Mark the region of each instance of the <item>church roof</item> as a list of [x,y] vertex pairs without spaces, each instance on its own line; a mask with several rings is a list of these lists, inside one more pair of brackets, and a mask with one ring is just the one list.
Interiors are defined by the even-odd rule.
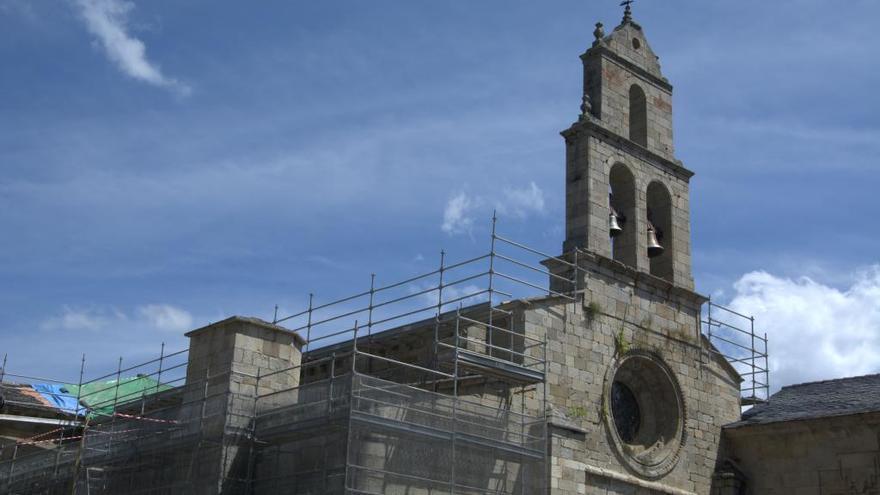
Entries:
[[768,403],[758,405],[743,413],[741,421],[728,425],[727,428],[736,428],[745,426],[794,421],[876,412],[880,412],[880,374],[822,381],[786,386],[771,397]]

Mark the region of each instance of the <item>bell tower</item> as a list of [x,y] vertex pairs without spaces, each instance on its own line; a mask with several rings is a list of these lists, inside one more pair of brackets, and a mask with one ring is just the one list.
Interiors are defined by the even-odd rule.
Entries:
[[548,403],[553,416],[549,423],[552,495],[646,493],[709,495],[720,451],[721,427],[739,419],[741,376],[701,332],[701,309],[708,299],[694,291],[690,248],[689,181],[693,175],[674,155],[672,123],[672,89],[640,25],[634,22],[628,1],[622,22],[609,33],[597,23],[592,45],[583,55],[583,90],[580,116],[563,134],[566,147],[566,235],[561,256],[545,260],[553,295],[541,304],[529,301],[535,316],[524,315],[525,329],[534,321],[536,335],[546,332],[550,354]]
[[694,290],[691,267],[689,200],[689,179],[694,174],[675,158],[673,142],[672,107],[672,86],[662,73],[658,58],[650,47],[642,27],[634,21],[628,4],[621,24],[608,35],[600,22],[596,26],[593,45],[580,57],[583,64],[583,96],[578,121],[562,133],[566,144],[566,239],[562,248],[566,254],[577,248],[618,262],[639,272],[649,273],[683,289]]

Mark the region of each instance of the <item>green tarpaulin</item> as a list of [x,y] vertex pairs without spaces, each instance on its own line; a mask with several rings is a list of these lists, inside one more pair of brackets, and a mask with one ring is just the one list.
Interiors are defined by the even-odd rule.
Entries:
[[112,416],[115,406],[137,401],[152,394],[170,389],[173,387],[161,384],[149,377],[135,376],[120,379],[117,387],[117,380],[84,383],[81,387],[75,384],[68,384],[64,386],[70,396],[79,397],[80,404],[88,409],[90,415],[105,416]]

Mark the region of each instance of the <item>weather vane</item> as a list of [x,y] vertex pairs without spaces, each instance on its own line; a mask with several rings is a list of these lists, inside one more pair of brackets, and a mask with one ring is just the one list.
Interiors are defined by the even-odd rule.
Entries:
[[635,0],[623,0],[620,5],[625,7],[623,22],[630,22],[632,19],[631,5],[633,4]]

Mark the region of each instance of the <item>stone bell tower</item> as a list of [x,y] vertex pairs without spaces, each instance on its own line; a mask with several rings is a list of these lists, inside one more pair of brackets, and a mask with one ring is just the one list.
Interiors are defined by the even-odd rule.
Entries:
[[550,354],[548,401],[553,415],[549,425],[552,495],[637,494],[717,495],[713,487],[720,450],[721,427],[739,419],[741,377],[701,333],[701,309],[707,298],[695,292],[691,266],[689,203],[689,180],[693,175],[674,155],[672,123],[672,85],[667,80],[641,26],[634,21],[627,1],[623,21],[609,34],[597,23],[591,47],[583,55],[583,92],[580,116],[562,135],[566,144],[566,235],[561,256],[544,261],[551,273],[550,286],[558,293],[575,295],[570,302],[550,298],[542,304],[531,300],[526,329],[539,334],[551,322],[547,335]]
[[[672,114],[672,86],[662,74],[658,58],[652,50],[640,25],[633,21],[628,9],[622,23],[607,37],[601,22],[596,25],[592,47],[580,56],[583,63],[583,98],[579,120],[562,133],[566,143],[566,236],[564,252],[580,248],[666,280],[681,288],[694,289],[691,265],[689,209],[689,179],[693,174],[674,156]],[[663,250],[654,246],[649,250],[649,227]],[[620,231],[609,231],[612,211]]]

